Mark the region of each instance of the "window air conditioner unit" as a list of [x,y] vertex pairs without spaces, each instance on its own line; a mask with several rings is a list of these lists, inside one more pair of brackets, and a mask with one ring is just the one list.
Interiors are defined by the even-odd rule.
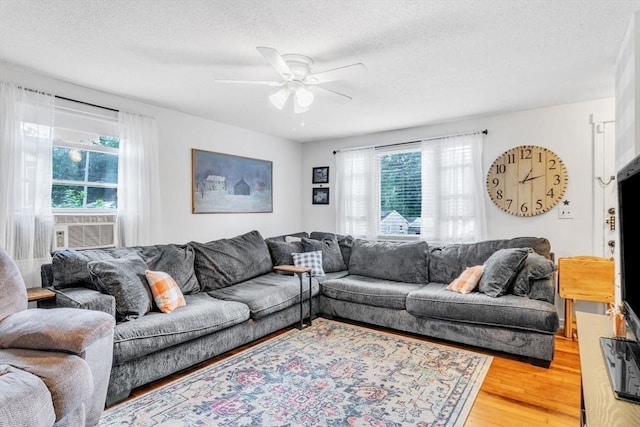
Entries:
[[116,215],[70,215],[54,215],[55,226],[54,229],[54,251],[66,249],[93,249],[115,247],[117,243]]

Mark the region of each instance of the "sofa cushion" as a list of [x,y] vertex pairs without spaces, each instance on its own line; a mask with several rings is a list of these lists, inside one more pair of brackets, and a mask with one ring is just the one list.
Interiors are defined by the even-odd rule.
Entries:
[[439,247],[429,247],[429,277],[430,281],[444,284],[449,283],[461,274],[464,269],[476,265],[481,265],[498,249],[532,247],[535,252],[547,258],[551,258],[549,241],[545,238],[529,237],[519,237],[514,239],[491,240],[467,244],[455,244]]
[[90,261],[87,266],[95,286],[102,291],[113,296],[116,304],[116,320],[123,321],[138,318],[150,311],[152,306],[152,296],[146,281],[145,272],[148,268],[142,259],[134,251],[121,258],[96,261]]
[[467,294],[475,290],[479,283],[485,268],[484,264],[477,266],[469,267],[462,272],[460,276],[452,281],[446,288],[448,290],[465,294]]
[[542,279],[546,277],[557,270],[556,264],[552,261],[534,252],[530,252],[525,259],[523,267],[521,268],[514,281],[511,288],[511,293],[520,296],[529,296],[532,280]]
[[5,364],[30,373],[41,379],[47,387],[51,395],[57,421],[76,410],[93,391],[94,384],[91,369],[85,360],[78,356],[60,352],[18,349],[0,350],[0,364]]
[[[285,276],[274,273],[269,273],[226,288],[209,291],[208,294],[217,299],[240,302],[248,306],[253,319],[261,318],[299,303],[300,299],[300,282],[298,276]],[[309,276],[303,278],[303,301],[309,298]],[[319,285],[315,278],[311,278],[312,296],[319,294]]]
[[492,254],[484,264],[485,268],[479,283],[479,291],[484,293],[492,297],[498,297],[507,293],[509,287],[515,278],[522,266],[528,254],[528,248],[513,248],[509,249],[501,249]]
[[295,267],[303,267],[310,268],[309,274],[314,277],[319,276],[324,276],[322,251],[310,251],[312,252],[293,253],[292,255]]
[[42,380],[36,376],[25,371],[6,365],[0,365],[0,409],[0,419],[3,426],[49,427],[54,424],[56,418],[51,395],[48,389]]
[[428,282],[427,259],[428,246],[425,241],[407,242],[394,242],[372,241],[360,239],[356,239],[353,246],[348,268],[351,274],[383,279],[400,282],[424,284]]
[[409,293],[421,288],[422,285],[397,282],[350,274],[341,278],[323,281],[321,286],[323,295],[334,299],[375,306],[402,310],[406,308],[406,298]]
[[146,355],[229,327],[249,319],[249,308],[244,304],[228,301],[222,301],[211,297],[205,293],[198,293],[189,295],[185,295],[186,305],[168,315],[158,312],[150,312],[146,315],[132,322],[126,322],[116,325],[114,333],[114,365],[118,365],[133,359],[137,359]]
[[195,253],[192,247],[188,245],[166,244],[161,245],[141,246],[129,248],[138,254],[152,271],[161,271],[170,275],[175,281],[183,294],[198,292],[200,288],[194,267]]
[[341,271],[347,269],[336,236],[329,236],[320,240],[312,239],[302,238],[302,244],[305,252],[318,251],[322,251],[322,262],[324,273],[331,272]]
[[186,302],[183,295],[174,279],[166,272],[146,270],[145,274],[155,303],[159,310],[164,313],[170,313],[177,308],[186,305]]
[[316,232],[318,231],[310,233],[309,238],[317,240],[321,240],[327,237],[335,236],[338,242],[345,266],[348,266],[350,259],[354,242],[355,240],[352,236],[348,235],[343,235],[325,232]]
[[269,249],[271,255],[273,266],[284,265],[294,265],[293,260],[292,253],[297,253],[304,252],[302,242],[293,242],[289,243],[285,241],[273,240],[266,239],[265,241]]
[[445,284],[431,283],[422,288],[412,292],[407,296],[406,305],[407,311],[414,316],[447,320],[465,322],[476,324],[512,328],[552,334],[556,332],[559,326],[558,315],[554,305],[546,302],[528,299],[508,294],[496,299],[480,292],[473,292],[469,294],[464,294],[447,291]]
[[195,269],[202,290],[210,290],[222,288],[241,282],[271,271],[273,266],[270,253],[266,243],[259,232],[255,230],[229,239],[222,239],[206,243],[190,242],[195,252]]
[[53,287],[57,289],[72,287],[86,287],[90,289],[99,290],[92,281],[87,265],[91,261],[116,259],[133,251],[127,248],[114,248],[112,249],[78,250],[69,250],[57,251],[52,258]]

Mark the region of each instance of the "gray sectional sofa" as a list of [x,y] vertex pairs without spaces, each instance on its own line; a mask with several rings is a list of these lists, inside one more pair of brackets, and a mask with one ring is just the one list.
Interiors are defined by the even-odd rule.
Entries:
[[[126,398],[133,389],[300,322],[300,283],[298,277],[274,272],[273,266],[293,263],[292,253],[312,252],[320,255],[325,275],[312,277],[313,313],[303,304],[304,317],[318,315],[353,320],[512,354],[535,364],[548,367],[553,358],[555,333],[559,325],[555,303],[555,267],[548,239],[529,237],[430,248],[427,242],[376,242],[328,233],[296,233],[264,239],[257,230],[236,237],[203,243],[197,242],[111,249],[56,252],[51,263],[42,267],[43,286],[56,291],[55,306],[82,308],[107,312],[116,318],[112,369],[107,395],[107,406]],[[164,271],[173,277],[184,295],[186,305],[163,314],[156,307],[145,280],[144,269]],[[445,287],[469,266],[486,265],[477,291],[462,295]],[[310,297],[306,279],[302,300]]]

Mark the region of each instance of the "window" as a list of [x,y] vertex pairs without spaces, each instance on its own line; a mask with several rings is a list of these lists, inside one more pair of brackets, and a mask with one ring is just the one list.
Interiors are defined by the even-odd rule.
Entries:
[[336,161],[337,225],[338,233],[367,238],[414,239],[419,237],[434,245],[472,242],[482,240],[486,231],[484,205],[484,180],[482,168],[482,134],[469,134],[385,147],[368,148],[340,151]]
[[380,210],[378,230],[380,235],[404,235],[411,234],[420,235],[421,207],[422,202],[421,151],[416,149],[381,153],[377,155],[379,174]]
[[52,209],[62,211],[72,209],[100,209],[115,210],[117,206],[119,138],[117,136],[117,124],[113,119],[107,120],[91,111],[91,107],[85,106],[80,112],[75,104],[73,109],[59,105],[57,100],[52,154],[52,184],[51,199]]

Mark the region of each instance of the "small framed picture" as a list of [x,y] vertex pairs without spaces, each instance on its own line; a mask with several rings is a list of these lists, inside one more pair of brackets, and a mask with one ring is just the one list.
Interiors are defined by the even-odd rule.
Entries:
[[315,204],[329,204],[329,188],[313,188],[313,198],[312,203]]
[[312,179],[312,183],[315,184],[320,184],[329,183],[329,168],[328,166],[326,167],[315,167],[313,168]]

